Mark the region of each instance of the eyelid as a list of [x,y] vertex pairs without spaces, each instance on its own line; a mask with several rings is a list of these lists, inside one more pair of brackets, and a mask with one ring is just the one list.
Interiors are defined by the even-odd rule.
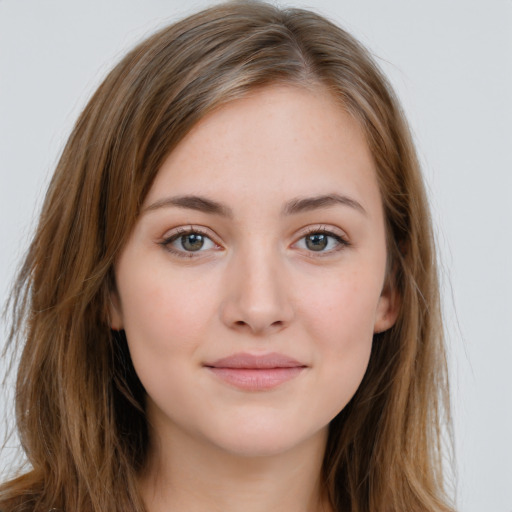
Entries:
[[217,241],[218,237],[209,229],[201,226],[191,225],[186,226],[180,226],[169,231],[157,243],[163,247],[167,251],[179,257],[186,258],[188,259],[201,257],[207,255],[204,253],[210,253],[211,250],[188,251],[175,249],[171,244],[183,236],[189,234],[199,234],[207,238],[216,246],[214,250],[218,250],[223,248],[221,244]]
[[345,231],[337,227],[324,224],[317,224],[313,225],[307,226],[299,230],[299,237],[303,237],[309,234],[318,233],[322,233],[335,236],[344,239],[349,244],[348,237]]
[[[192,259],[207,256],[212,250],[216,251],[225,249],[218,241],[218,237],[208,228],[201,226],[191,225],[179,226],[171,230],[157,242],[160,245],[168,252],[183,258]],[[302,249],[302,251],[311,257],[319,257],[332,255],[345,248],[352,245],[345,232],[338,227],[323,225],[313,225],[302,228],[296,236],[291,246],[293,248],[302,240],[306,237],[313,234],[324,234],[336,240],[338,246],[325,251],[317,251]],[[171,245],[182,236],[193,233],[199,234],[209,239],[216,247],[212,249],[194,251],[178,250]]]
[[197,233],[208,237],[212,239],[217,238],[216,234],[209,228],[199,225],[190,224],[186,225],[181,225],[166,231],[165,235],[162,236],[162,241],[166,241],[174,237],[191,233]]
[[320,251],[304,250],[305,253],[312,257],[325,257],[336,253],[339,251],[351,246],[351,244],[345,232],[339,228],[322,224],[323,225],[308,226],[302,229],[292,246],[293,247],[306,237],[313,234],[324,234],[335,239],[339,245],[336,248],[325,251]]

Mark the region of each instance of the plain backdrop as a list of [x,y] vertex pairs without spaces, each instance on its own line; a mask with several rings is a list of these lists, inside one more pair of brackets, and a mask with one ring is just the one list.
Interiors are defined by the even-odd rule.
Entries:
[[[292,5],[315,9],[344,26],[370,48],[395,87],[411,123],[429,189],[439,243],[452,381],[458,481],[458,508],[464,512],[512,512],[512,321],[512,0],[387,0],[322,0],[306,2],[299,0]],[[212,3],[203,1],[153,0],[91,0],[80,2],[65,0],[0,0],[0,300],[4,301],[17,264],[26,247],[47,184],[72,125],[91,94],[114,63],[137,42],[165,24]],[[12,399],[3,397],[0,402],[0,411],[11,417]],[[0,476],[7,465],[5,458],[0,464]],[[0,374],[4,375],[6,362],[1,361]],[[0,425],[0,440],[6,426]],[[277,0],[277,5],[291,5]]]

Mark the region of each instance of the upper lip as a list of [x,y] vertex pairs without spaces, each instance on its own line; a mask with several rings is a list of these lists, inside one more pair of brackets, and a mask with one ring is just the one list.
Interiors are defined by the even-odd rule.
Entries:
[[263,369],[282,368],[305,367],[306,365],[290,357],[277,353],[272,353],[256,355],[248,353],[237,353],[206,364],[207,367],[220,368],[249,369]]

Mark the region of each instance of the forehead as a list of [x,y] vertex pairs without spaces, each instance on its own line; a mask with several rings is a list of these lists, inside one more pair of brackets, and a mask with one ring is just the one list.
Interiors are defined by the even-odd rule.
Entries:
[[323,88],[308,89],[290,86],[269,86],[252,93],[248,96],[224,105],[201,120],[185,137],[164,162],[145,201],[146,205],[170,194],[195,194],[220,196],[233,202],[248,195],[258,195],[268,201],[285,201],[287,197],[332,193],[351,194],[357,201],[381,205],[373,159],[359,123]]

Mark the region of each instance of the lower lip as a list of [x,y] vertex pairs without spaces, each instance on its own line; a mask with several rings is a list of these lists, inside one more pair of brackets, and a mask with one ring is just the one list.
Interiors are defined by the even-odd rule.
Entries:
[[240,368],[226,368],[208,367],[208,369],[218,377],[227,383],[242,390],[253,391],[261,391],[273,389],[286,382],[298,376],[306,367],[299,367],[267,368],[262,369]]

